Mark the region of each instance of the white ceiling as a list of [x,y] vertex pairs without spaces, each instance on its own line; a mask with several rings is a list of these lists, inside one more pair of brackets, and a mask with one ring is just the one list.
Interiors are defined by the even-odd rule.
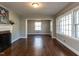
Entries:
[[54,15],[65,7],[70,3],[68,2],[42,2],[38,3],[40,4],[40,7],[38,8],[34,8],[31,6],[31,2],[0,2],[0,4],[1,4],[10,9],[15,11],[17,13],[21,15],[26,17],[30,16],[41,15],[51,16]]

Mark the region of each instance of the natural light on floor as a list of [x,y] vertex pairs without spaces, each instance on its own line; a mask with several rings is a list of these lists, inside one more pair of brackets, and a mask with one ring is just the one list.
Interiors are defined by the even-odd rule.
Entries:
[[43,45],[42,38],[38,36],[39,37],[35,37],[35,39],[34,44],[35,48],[42,48]]

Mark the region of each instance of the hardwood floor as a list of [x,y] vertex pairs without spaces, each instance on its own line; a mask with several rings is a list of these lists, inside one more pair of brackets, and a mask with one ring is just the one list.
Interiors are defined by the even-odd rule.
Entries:
[[26,39],[24,39],[22,38],[13,43],[12,46],[3,52],[0,53],[1,56],[67,56],[72,55],[70,56],[74,55],[70,53],[65,50],[65,51],[60,47],[59,47],[54,43],[56,43],[51,37],[47,35],[48,36],[44,35],[46,36],[42,35],[43,36],[39,35],[36,36],[35,34],[35,36],[31,35]]

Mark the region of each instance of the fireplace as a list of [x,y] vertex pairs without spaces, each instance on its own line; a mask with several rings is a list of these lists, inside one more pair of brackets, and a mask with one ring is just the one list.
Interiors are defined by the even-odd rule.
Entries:
[[0,52],[2,52],[6,49],[11,46],[11,35],[10,31],[0,31]]

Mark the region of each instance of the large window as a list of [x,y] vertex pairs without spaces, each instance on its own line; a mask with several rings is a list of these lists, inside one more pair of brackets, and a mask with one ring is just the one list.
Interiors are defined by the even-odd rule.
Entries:
[[56,21],[58,21],[57,24],[57,32],[59,32],[59,33],[71,36],[72,31],[71,33],[72,25],[72,13],[68,13],[70,14],[67,14],[61,17],[58,18],[60,19]]
[[79,8],[76,8],[72,10],[73,11],[68,12],[65,14],[58,17],[57,16],[56,23],[56,28],[57,26],[56,30],[57,29],[56,33],[62,34],[74,37],[79,38]]
[[35,22],[35,30],[37,31],[41,31],[41,24],[43,23],[39,22]]

